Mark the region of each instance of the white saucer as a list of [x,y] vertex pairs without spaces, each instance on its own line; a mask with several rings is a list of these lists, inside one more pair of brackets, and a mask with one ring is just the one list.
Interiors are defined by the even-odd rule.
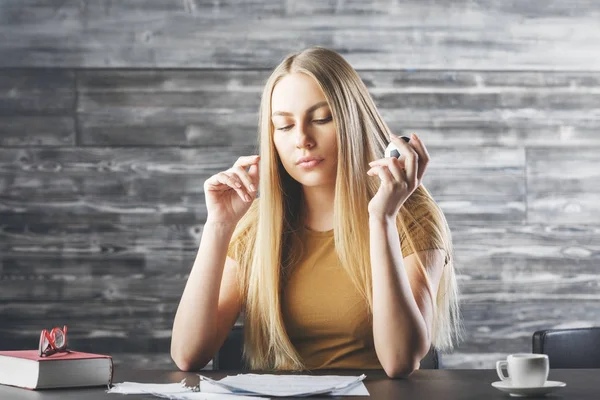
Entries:
[[492,383],[492,386],[515,397],[540,396],[547,394],[560,388],[566,386],[566,383],[557,381],[546,381],[544,386],[536,387],[513,387],[509,381],[497,381]]

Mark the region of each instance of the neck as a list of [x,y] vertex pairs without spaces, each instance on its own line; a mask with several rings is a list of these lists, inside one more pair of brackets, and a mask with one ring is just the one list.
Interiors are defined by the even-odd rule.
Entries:
[[335,188],[328,186],[309,187],[303,186],[303,192],[305,207],[305,226],[314,231],[327,231],[333,229],[333,216],[335,192]]

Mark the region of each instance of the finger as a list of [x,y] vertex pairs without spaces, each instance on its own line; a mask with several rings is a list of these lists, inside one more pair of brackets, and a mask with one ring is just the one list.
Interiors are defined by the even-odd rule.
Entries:
[[220,173],[217,174],[212,176],[208,178],[205,182],[205,188],[207,188],[211,190],[228,190],[226,189],[231,187],[230,186],[228,182],[227,182],[218,175],[222,174]]
[[252,179],[244,167],[238,166],[239,167],[235,167],[230,170],[231,174],[235,174],[239,180],[243,183],[248,192],[255,192],[256,190],[255,186],[253,183]]
[[395,159],[396,160],[400,161],[402,168],[404,163],[403,159],[399,159],[394,157],[388,157],[386,158],[379,159],[369,162],[369,166],[373,167],[374,166],[381,166],[388,165],[390,161]]
[[398,148],[401,154],[405,155],[404,167],[406,172],[407,182],[411,189],[416,187],[418,183],[417,181],[418,163],[418,155],[411,145],[407,143],[402,139],[394,135],[391,135],[391,139]]
[[394,182],[394,178],[387,166],[382,166],[384,167],[379,167],[378,175],[383,183],[386,184],[391,184]]
[[417,135],[413,133],[411,139],[413,146],[419,157],[417,178],[420,183],[428,164],[430,160],[430,156],[424,144],[421,140]]
[[398,181],[406,181],[406,176],[403,170],[404,162],[394,157],[384,159],[374,162],[370,163],[373,167],[368,171],[376,171],[376,168],[383,167],[387,167],[390,171],[394,179]]
[[217,174],[210,177],[206,180],[204,185],[206,190],[208,188],[211,190],[225,190],[227,189],[223,187],[225,187],[229,188],[229,184],[223,182],[219,179],[218,174]]
[[247,201],[251,201],[250,197],[241,183],[241,182],[237,181],[237,177],[230,175],[225,172],[220,172],[216,177],[219,182],[224,184],[235,190],[242,200]]
[[253,155],[251,156],[245,156],[239,157],[236,161],[233,166],[236,167],[241,167],[245,168],[250,166],[250,165],[258,163],[260,156],[258,155]]
[[391,158],[387,166],[395,180],[399,182],[407,182],[407,178],[406,173],[402,168],[403,164],[401,161],[396,158]]
[[368,175],[373,176],[378,175],[382,183],[390,184],[394,182],[394,178],[391,174],[389,170],[386,166],[377,166],[372,168],[372,169],[368,171]]
[[248,171],[248,175],[251,177],[252,181],[256,187],[257,189],[259,185],[259,163],[256,164],[252,165],[251,165]]

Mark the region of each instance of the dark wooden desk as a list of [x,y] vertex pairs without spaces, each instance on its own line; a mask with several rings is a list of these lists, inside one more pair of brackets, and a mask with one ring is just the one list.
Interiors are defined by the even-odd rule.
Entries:
[[[370,397],[346,397],[350,399],[420,399],[435,400],[472,399],[477,400],[512,399],[509,395],[501,392],[491,386],[491,382],[498,380],[495,370],[422,370],[416,372],[407,379],[392,380],[387,378],[383,372],[365,371],[367,377],[365,384],[371,395]],[[149,395],[132,395],[108,394],[105,387],[80,389],[32,391],[0,385],[0,400],[16,400],[81,399],[85,400],[108,399],[116,400],[151,399],[157,398]],[[567,386],[546,397],[548,399],[576,399],[583,400],[600,398],[600,369],[582,369],[580,370],[551,370],[549,379],[566,382]],[[174,383],[186,378],[188,386],[198,384],[197,374],[172,371],[140,370],[131,370],[121,367],[115,369],[114,383],[126,381],[156,383]],[[235,374],[235,371],[201,371],[204,375],[219,379],[229,374]],[[361,371],[319,371],[319,374],[359,375]],[[333,397],[322,397],[329,399]]]

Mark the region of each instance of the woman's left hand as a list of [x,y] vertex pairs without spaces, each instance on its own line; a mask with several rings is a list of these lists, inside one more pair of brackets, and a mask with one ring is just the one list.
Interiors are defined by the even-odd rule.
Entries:
[[369,203],[368,208],[370,216],[382,218],[395,218],[401,207],[406,200],[416,189],[420,184],[430,158],[425,146],[413,132],[410,142],[406,143],[400,136],[391,135],[391,140],[398,149],[401,155],[400,159],[393,157],[383,158],[370,162],[371,169],[366,173],[371,176],[378,175],[381,181],[379,189]]

